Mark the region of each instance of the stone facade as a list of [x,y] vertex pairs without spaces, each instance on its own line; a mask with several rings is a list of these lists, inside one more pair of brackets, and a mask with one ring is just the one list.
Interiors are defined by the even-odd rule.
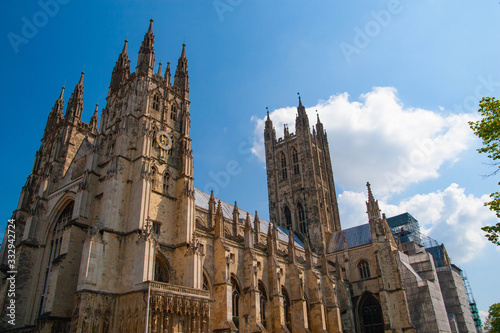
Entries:
[[[436,273],[427,254],[404,252],[392,234],[369,188],[368,225],[341,230],[327,136],[319,119],[311,134],[307,115],[300,99],[295,134],[285,129],[285,138],[277,139],[269,114],[266,123],[265,136],[270,222],[225,202],[193,188],[193,153],[191,147],[188,61],[184,44],[172,82],[169,62],[163,75],[160,62],[156,74],[153,26],[152,20],[140,48],[135,72],[131,72],[126,42],[113,70],[106,105],[102,110],[99,124],[97,107],[88,124],[81,120],[83,105],[83,72],[64,113],[63,90],[49,115],[39,151],[13,216],[17,233],[16,326],[12,327],[6,320],[7,303],[7,232],[0,255],[2,284],[0,297],[2,316],[1,329],[19,332],[404,332],[434,332],[424,325],[436,324],[438,332],[452,332],[445,312],[456,303],[443,301],[438,280],[446,271]],[[461,333],[469,330],[468,320],[455,316]],[[424,320],[413,313],[414,308],[422,309]]]

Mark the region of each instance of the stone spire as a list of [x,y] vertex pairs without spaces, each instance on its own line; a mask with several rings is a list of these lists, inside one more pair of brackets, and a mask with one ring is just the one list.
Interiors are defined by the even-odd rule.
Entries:
[[144,39],[140,48],[138,57],[137,66],[136,70],[137,74],[144,74],[150,76],[153,74],[155,62],[154,49],[153,21],[151,18],[149,28],[147,32],[144,37]]
[[162,64],[160,60],[158,68],[157,75],[162,76],[161,70]]
[[127,45],[128,41],[125,39],[124,44],[122,51],[119,55],[118,59],[113,70],[112,75],[110,86],[110,90],[115,90],[126,81],[130,74],[130,61],[127,54]]
[[267,117],[265,123],[264,137],[266,142],[272,142],[276,141],[276,138],[275,129],[274,129],[272,120],[270,119],[269,110],[266,106],[267,113]]
[[171,75],[170,66],[170,62],[167,62],[167,66],[164,75],[164,83],[168,86],[172,85],[171,84]]
[[225,234],[224,227],[224,222],[221,205],[221,201],[219,199],[218,203],[215,218],[215,237],[218,238],[224,238]]
[[305,108],[302,103],[301,98],[299,93],[297,93],[298,95],[299,100],[299,104],[297,108],[296,127],[296,133],[302,132],[310,134],[309,133],[309,129],[310,131],[309,125],[309,121]]
[[[319,115],[317,112],[317,117],[316,130],[318,138],[323,141],[324,140],[326,140],[326,132],[324,129],[322,122],[320,120]],[[314,126],[313,129],[314,131]]]
[[186,99],[188,98],[189,88],[188,62],[186,57],[185,48],[187,46],[183,43],[181,55],[178,60],[178,64],[174,78],[174,86],[179,88],[183,92]]
[[233,215],[233,234],[235,237],[238,236],[238,232],[239,216],[239,209],[237,205],[237,204],[236,200],[234,204]]
[[57,124],[63,117],[64,99],[64,93],[65,87],[63,86],[58,99],[56,99],[54,106],[49,114],[44,132],[44,137],[49,133],[56,123]]
[[254,235],[255,241],[254,239],[254,244],[258,244],[259,243],[260,227],[260,220],[257,211],[255,211],[254,224],[254,229],[255,231]]
[[253,230],[251,226],[249,213],[247,212],[245,221],[244,234],[244,240],[245,248],[252,248],[254,247],[254,243]]
[[368,181],[366,185],[367,186],[368,192],[368,201],[366,202],[367,208],[367,213],[369,217],[369,220],[377,219],[381,218],[380,214],[380,210],[378,204],[378,200],[375,200],[372,193],[370,184]]
[[81,72],[80,79],[73,92],[68,102],[68,106],[66,112],[65,119],[70,122],[76,122],[80,120],[82,115],[83,107],[83,93],[84,89],[83,82],[84,72]]
[[98,110],[99,104],[96,104],[96,107],[94,113],[91,117],[90,122],[91,131],[97,133],[98,121]]
[[54,116],[63,116],[64,98],[64,93],[65,87],[63,86],[60,93],[59,98],[57,99],[53,108],[52,111],[54,114]]

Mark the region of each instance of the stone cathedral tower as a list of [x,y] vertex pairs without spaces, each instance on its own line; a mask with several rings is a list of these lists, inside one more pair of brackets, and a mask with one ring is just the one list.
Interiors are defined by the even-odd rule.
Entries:
[[[36,154],[33,170],[23,190],[18,208],[14,213],[18,235],[22,240],[17,250],[19,274],[17,278],[18,326],[22,327],[36,322],[39,331],[66,332],[70,328],[75,332],[87,332],[90,324],[103,332],[110,331],[112,317],[115,331],[143,332],[149,307],[143,300],[146,291],[154,289],[150,281],[174,282],[189,291],[183,295],[183,307],[197,310],[190,314],[190,319],[183,319],[182,324],[200,327],[208,323],[208,295],[202,288],[202,258],[193,239],[195,228],[195,203],[193,181],[193,160],[190,135],[189,88],[188,63],[183,45],[172,85],[169,63],[163,76],[160,63],[154,74],[155,62],[153,23],[152,19],[140,48],[135,73],[131,73],[126,41],[113,70],[107,100],[98,130],[97,108],[88,125],[81,120],[83,105],[83,72],[70,99],[63,117],[63,91],[48,118],[40,150]],[[170,266],[176,266],[175,275],[170,273]]]
[[290,133],[285,124],[284,137],[277,140],[273,124],[268,114],[264,132],[265,144],[270,220],[285,228],[290,228],[303,239],[308,238],[313,250],[319,252],[323,251],[328,234],[341,229],[330,155],[326,132],[318,116],[315,128],[310,132],[309,120],[299,95],[299,104],[295,123],[296,133]]

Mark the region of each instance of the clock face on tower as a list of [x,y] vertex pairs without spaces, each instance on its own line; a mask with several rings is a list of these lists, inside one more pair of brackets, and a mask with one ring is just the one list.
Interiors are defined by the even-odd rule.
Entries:
[[168,150],[171,149],[172,145],[172,140],[170,136],[165,130],[157,132],[156,136],[156,140],[160,148],[164,150]]

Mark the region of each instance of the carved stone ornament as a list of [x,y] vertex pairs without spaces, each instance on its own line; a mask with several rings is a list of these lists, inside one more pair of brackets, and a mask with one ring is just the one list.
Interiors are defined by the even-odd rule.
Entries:
[[95,236],[101,233],[99,233],[103,228],[103,223],[99,220],[98,216],[95,216],[94,221],[94,222],[91,228],[88,229],[88,233],[90,238],[93,240],[97,239],[96,238]]
[[153,226],[153,221],[148,217],[146,221],[146,222],[141,230],[139,237],[144,240],[155,240],[155,236]]
[[203,255],[202,250],[202,245],[199,240],[195,233],[194,232],[189,243],[189,245],[186,251],[185,256],[189,255],[190,254],[199,254]]

